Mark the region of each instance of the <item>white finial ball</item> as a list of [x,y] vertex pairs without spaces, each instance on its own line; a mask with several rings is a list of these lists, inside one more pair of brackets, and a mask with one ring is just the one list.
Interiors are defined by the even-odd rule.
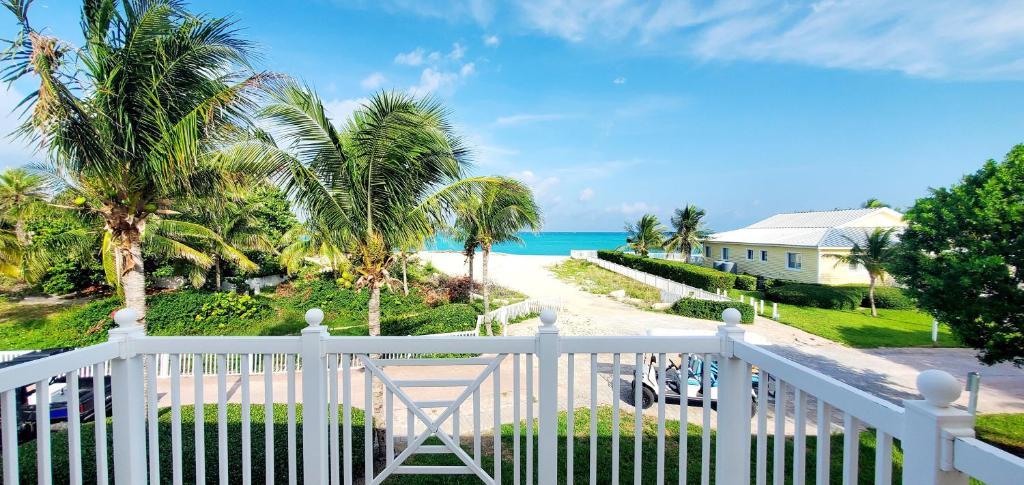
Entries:
[[120,327],[126,328],[138,324],[138,313],[136,310],[129,308],[124,308],[115,312],[114,317],[115,323]]
[[555,311],[551,309],[543,309],[540,313],[540,318],[542,322],[545,326],[550,326],[554,324],[557,318],[557,315]]
[[742,318],[740,311],[734,308],[728,308],[722,312],[722,320],[729,326],[734,326],[739,324]]
[[947,407],[959,398],[962,391],[962,387],[955,377],[944,371],[935,369],[932,369],[921,372],[918,376],[916,381],[918,389],[926,401],[935,406],[941,408]]
[[325,317],[324,313],[321,309],[317,308],[310,308],[305,314],[305,320],[308,325],[312,327],[319,326],[323,321]]

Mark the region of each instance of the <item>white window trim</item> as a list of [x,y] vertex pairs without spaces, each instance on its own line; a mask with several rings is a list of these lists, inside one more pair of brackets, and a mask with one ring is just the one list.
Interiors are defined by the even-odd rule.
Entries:
[[747,252],[747,258],[745,258],[749,261],[753,261],[755,259],[754,257],[755,253],[753,249],[748,249]]
[[768,254],[767,250],[761,250],[760,253],[760,261],[763,262],[767,262],[768,260]]
[[729,260],[730,252],[731,252],[729,248],[727,247],[722,247],[720,253],[722,261],[723,260]]

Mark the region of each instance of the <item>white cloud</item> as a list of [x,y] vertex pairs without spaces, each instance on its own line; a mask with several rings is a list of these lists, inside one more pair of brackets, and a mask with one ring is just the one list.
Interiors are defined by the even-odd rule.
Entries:
[[553,188],[560,183],[560,179],[555,176],[551,176],[543,177],[539,176],[530,170],[522,170],[524,171],[514,172],[507,175],[519,180],[531,187],[535,195],[539,198],[543,197]]
[[347,122],[353,112],[369,101],[367,98],[357,98],[353,99],[337,99],[324,102],[324,109],[328,117],[332,121],[335,126],[339,126]]
[[461,44],[457,42],[453,44],[452,49],[448,55],[449,58],[455,60],[459,60],[463,58],[466,52],[467,48],[461,45]]
[[374,72],[365,78],[361,81],[361,85],[364,89],[373,90],[377,89],[389,81],[387,79],[383,74],[379,72]]
[[551,121],[563,119],[568,116],[564,114],[552,113],[546,114],[518,114],[499,117],[492,123],[497,126],[509,126],[525,124],[537,122]]
[[657,208],[645,202],[639,201],[638,202],[626,203],[625,202],[616,207],[611,208],[608,210],[615,212],[619,212],[625,215],[633,215],[655,211]]
[[463,65],[460,69],[460,75],[463,77],[467,77],[475,73],[475,64],[471,62]]
[[501,39],[496,35],[487,35],[483,37],[483,41],[486,46],[492,47],[496,47],[500,45]]
[[936,78],[1024,78],[1024,2],[1017,0],[994,0],[986,2],[963,0],[868,0],[848,1],[826,0],[798,0],[790,2],[767,2],[752,0],[663,0],[658,3],[624,0],[529,0],[519,5],[519,17],[526,27],[573,42],[619,42],[631,40],[644,50],[670,54],[683,54],[707,60],[739,60],[795,63],[840,69],[897,71],[912,76]]
[[595,194],[594,189],[588,187],[583,189],[580,193],[578,197],[579,201],[588,201],[592,200]]
[[394,59],[394,63],[402,65],[417,66],[422,65],[425,60],[425,49],[418,47],[410,52],[397,54]]
[[617,85],[625,84],[628,80],[624,77],[619,77],[615,78],[612,82]]
[[422,71],[419,83],[413,87],[409,88],[409,92],[415,96],[422,96],[436,92],[446,90],[454,86],[459,78],[458,74],[439,70],[432,68],[427,68]]

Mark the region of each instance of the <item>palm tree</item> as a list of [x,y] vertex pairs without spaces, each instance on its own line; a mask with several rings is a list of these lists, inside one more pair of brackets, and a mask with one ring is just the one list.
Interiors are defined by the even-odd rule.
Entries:
[[28,245],[31,241],[25,227],[26,218],[30,216],[32,208],[47,198],[45,190],[45,178],[39,175],[31,173],[22,168],[13,168],[0,173],[0,211],[5,219],[9,220],[13,225],[17,242],[23,246]]
[[[479,195],[462,202],[457,210],[456,226],[464,228],[468,232],[475,235],[472,240],[480,245],[482,252],[482,285],[484,308],[484,314],[489,313],[489,276],[488,271],[489,257],[493,244],[508,242],[521,242],[518,232],[525,229],[536,231],[540,228],[542,221],[541,211],[537,204],[529,187],[514,179],[500,177],[497,183],[486,186]],[[491,321],[486,319],[488,335],[493,335]]]
[[883,279],[886,272],[886,268],[892,260],[895,252],[895,240],[896,228],[876,228],[870,232],[865,229],[863,244],[845,235],[843,237],[852,243],[852,247],[848,254],[830,254],[829,256],[838,259],[836,265],[843,264],[862,266],[869,273],[869,298],[872,316],[878,316],[875,304],[874,294],[877,281]]
[[886,208],[891,206],[876,198],[870,198],[861,204],[861,208]]
[[689,203],[682,209],[676,209],[671,219],[671,223],[675,231],[665,243],[665,250],[669,252],[679,251],[688,261],[694,246],[698,245],[702,239],[708,235],[704,227],[703,218],[707,211]]
[[644,214],[635,224],[625,223],[625,229],[628,234],[625,245],[621,247],[630,249],[635,253],[643,257],[647,257],[651,249],[661,248],[664,244],[666,228],[660,223],[655,215],[651,214]]
[[237,37],[234,23],[226,19],[192,15],[178,0],[153,0],[141,2],[85,1],[81,22],[84,45],[77,48],[29,25],[29,1],[5,0],[3,5],[14,14],[22,30],[5,53],[4,79],[10,83],[28,75],[38,76],[39,88],[26,100],[32,111],[19,133],[34,140],[48,152],[47,173],[82,200],[81,210],[98,214],[104,222],[104,241],[114,254],[112,263],[127,307],[145,315],[145,282],[143,246],[147,241],[147,227],[155,216],[173,214],[175,204],[190,197],[220,192],[225,167],[210,163],[210,156],[219,141],[245,123],[247,112],[253,108],[255,90],[269,77],[249,70],[250,45]]
[[227,197],[196,199],[188,212],[193,221],[207,228],[218,237],[208,251],[212,254],[212,264],[215,288],[219,290],[222,285],[223,264],[225,260],[235,265],[242,271],[254,271],[259,267],[245,255],[243,251],[274,251],[273,244],[266,236],[256,216],[256,211],[260,209],[252,200],[251,194],[243,192],[236,194],[231,194]]
[[343,249],[337,245],[331,232],[322,228],[313,221],[308,221],[304,224],[297,224],[283,234],[279,243],[280,249],[280,261],[289,274],[294,274],[309,262],[314,262],[322,267],[326,267],[332,274],[337,274],[347,263],[348,259]]

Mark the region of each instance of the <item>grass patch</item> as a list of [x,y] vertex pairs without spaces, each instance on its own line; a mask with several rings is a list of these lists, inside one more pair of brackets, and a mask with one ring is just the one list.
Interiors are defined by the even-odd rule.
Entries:
[[[590,410],[582,407],[574,412],[573,471],[575,483],[587,483],[590,471]],[[612,432],[611,407],[598,407],[597,472],[598,483],[611,483],[612,449]],[[274,404],[275,451],[275,478],[277,483],[287,483],[287,439],[286,406]],[[633,415],[622,411],[620,418],[620,481],[632,481],[634,466],[634,442]],[[229,483],[241,483],[240,406],[231,404],[229,408]],[[657,430],[656,420],[645,415],[642,430],[642,483],[655,483],[655,465]],[[680,470],[678,465],[680,426],[679,421],[667,420],[666,425],[665,454],[665,483],[678,483]],[[687,483],[700,483],[702,459],[700,452],[702,428],[690,424],[683,428],[688,450],[686,468]],[[263,428],[263,408],[254,405],[252,411],[253,483],[264,483]],[[193,412],[190,406],[182,406],[182,427],[184,482],[194,482]],[[206,480],[215,480],[217,475],[216,405],[206,405]],[[473,476],[392,476],[386,484],[476,484],[480,480]],[[859,483],[873,483],[874,463],[874,434],[867,431],[861,435]],[[53,432],[54,483],[67,483],[67,438],[65,432]],[[503,481],[511,482],[514,464],[512,450],[514,424],[506,424],[501,427],[502,447],[501,463]],[[362,452],[362,414],[353,408],[353,469],[358,478],[363,469]],[[559,483],[565,483],[567,447],[566,443],[568,414],[562,411],[558,421],[558,439]],[[22,480],[31,483],[35,481],[35,443],[25,443],[19,449]],[[83,464],[86,479],[95,476],[91,422],[83,431]],[[405,463],[411,465],[461,465],[452,455],[417,455]],[[832,475],[836,476],[842,468],[842,435],[832,435],[830,461]],[[806,483],[814,483],[816,438],[808,435],[806,442]],[[170,439],[161,439],[161,481],[170,483]],[[482,440],[482,467],[490,473],[494,469],[493,438],[487,437]],[[897,443],[894,447],[893,468],[894,483],[900,483],[902,455]],[[170,436],[169,410],[160,410],[160,436]],[[787,483],[792,479],[792,438],[786,437]],[[772,482],[772,437],[769,437],[768,482]],[[521,438],[520,468],[525,475],[525,438]],[[464,450],[472,457],[472,440],[464,437],[461,443]],[[301,426],[297,431],[300,483],[301,479]],[[709,471],[713,480],[715,466],[713,457],[715,436],[712,432],[712,452]],[[521,436],[525,436],[526,427],[524,422],[519,424]],[[301,406],[297,410],[297,422],[301,423]],[[535,461],[538,440],[534,439]],[[752,438],[751,457],[755,446]],[[438,444],[433,438],[428,444]]]
[[976,435],[978,439],[1016,455],[1024,458],[1024,413],[1008,414],[998,414],[978,415],[976,419]]
[[[855,348],[910,347],[932,347],[931,332],[933,318],[926,313],[916,310],[878,309],[879,317],[872,317],[868,308],[859,308],[852,310],[836,310],[783,304],[779,303],[780,322],[836,342]],[[962,347],[946,326],[940,326],[938,347]],[[741,295],[764,299],[762,292],[752,291],[730,290],[730,296],[736,298]],[[771,317],[771,303],[766,301],[765,308],[765,317]]]
[[625,290],[627,297],[638,299],[648,303],[660,302],[660,293],[657,289],[616,273],[606,270],[588,262],[580,260],[569,259],[559,264],[548,267],[559,279],[576,285],[585,291],[596,294],[604,295],[617,290]]

